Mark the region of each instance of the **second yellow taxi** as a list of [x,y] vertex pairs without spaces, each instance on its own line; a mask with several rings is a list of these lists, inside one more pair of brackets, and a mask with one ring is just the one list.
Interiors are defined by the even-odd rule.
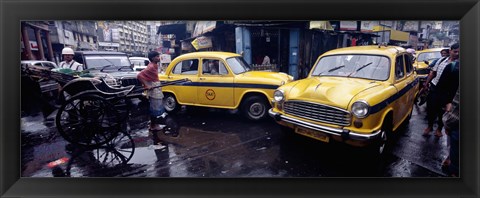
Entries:
[[[441,50],[446,49],[444,48],[430,48],[432,49],[427,49],[420,51],[417,52],[417,56],[413,64],[416,70],[417,75],[420,79],[423,83],[426,79],[430,71],[429,64],[434,60],[441,58]],[[448,53],[445,55],[448,56]]]
[[208,107],[230,109],[240,109],[247,118],[251,120],[259,120],[268,116],[268,109],[272,107],[270,102],[273,100],[273,92],[280,86],[293,80],[293,77],[284,73],[264,71],[252,71],[249,64],[245,61],[241,55],[228,52],[195,52],[182,55],[176,58],[169,64],[164,73],[159,74],[160,81],[170,81],[188,78],[191,82],[163,87],[164,97],[164,105],[167,112],[174,112],[179,110],[182,105]]

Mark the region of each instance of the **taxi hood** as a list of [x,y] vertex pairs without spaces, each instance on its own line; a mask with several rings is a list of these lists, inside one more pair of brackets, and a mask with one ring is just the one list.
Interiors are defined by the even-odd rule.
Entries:
[[282,82],[287,83],[291,81],[293,81],[293,77],[285,73],[279,72],[259,71],[249,71],[238,75],[241,76],[241,79],[262,79],[266,81],[272,81],[271,83],[277,84],[278,83]]
[[350,102],[356,95],[368,89],[380,86],[380,83],[371,80],[351,78],[325,77],[313,77],[296,81],[284,86],[283,89],[285,92],[287,100],[300,100],[320,103],[345,109],[347,109]]

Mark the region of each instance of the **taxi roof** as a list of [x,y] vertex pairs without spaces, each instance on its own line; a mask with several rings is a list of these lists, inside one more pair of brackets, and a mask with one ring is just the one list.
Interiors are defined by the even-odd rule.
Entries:
[[393,56],[397,54],[398,53],[406,52],[407,51],[403,48],[398,46],[382,46],[374,45],[371,45],[367,46],[357,46],[341,48],[335,49],[327,52],[322,55],[322,56],[339,54],[372,54],[389,56]]
[[193,52],[181,55],[176,58],[209,58],[207,57],[214,58],[220,58],[224,59],[235,56],[241,56],[238,54],[229,52],[213,51],[207,51],[203,52]]

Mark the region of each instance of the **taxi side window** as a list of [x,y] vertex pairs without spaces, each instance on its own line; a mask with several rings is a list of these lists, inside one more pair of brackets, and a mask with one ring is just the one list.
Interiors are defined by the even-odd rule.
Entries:
[[188,75],[197,74],[198,72],[198,60],[196,59],[193,59],[189,60],[185,60],[178,63],[175,66],[172,73],[175,74],[179,74]]
[[220,61],[219,64],[219,74],[223,75],[228,74],[228,70],[227,70],[225,65],[224,65],[222,61]]
[[403,56],[399,56],[396,58],[395,67],[395,76],[397,80],[403,78],[405,74],[404,71],[404,58]]
[[405,55],[405,66],[407,75],[411,74],[413,70],[412,60],[413,56],[411,55]]
[[214,59],[203,59],[202,66],[202,74],[207,75],[221,75],[228,74],[228,72],[225,66],[222,61]]

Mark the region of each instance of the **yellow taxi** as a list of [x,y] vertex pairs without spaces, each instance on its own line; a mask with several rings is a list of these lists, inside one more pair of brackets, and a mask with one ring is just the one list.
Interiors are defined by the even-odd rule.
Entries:
[[417,52],[417,56],[413,64],[416,70],[417,75],[423,83],[425,81],[430,71],[430,69],[428,66],[432,61],[436,59],[441,58],[441,50],[446,49],[444,48],[429,48],[431,49],[427,49],[420,51]]
[[182,55],[177,57],[169,64],[164,73],[160,73],[159,77],[161,81],[170,81],[188,78],[191,82],[181,84],[166,86],[162,88],[164,95],[164,106],[167,112],[175,112],[179,110],[182,105],[208,107],[228,109],[239,109],[249,120],[258,120],[268,117],[268,111],[271,107],[271,102],[273,99],[273,92],[280,86],[293,80],[293,77],[284,73],[263,71],[252,71],[250,65],[245,61],[241,55],[228,52],[210,52],[195,52]]
[[325,142],[335,141],[342,142],[355,146],[365,147],[377,154],[382,154],[388,137],[404,122],[408,122],[412,113],[415,95],[418,91],[418,80],[414,71],[410,56],[404,48],[393,46],[357,46],[331,50],[321,55],[312,68],[307,78],[286,84],[278,88],[274,93],[274,106],[268,113],[285,129],[292,129],[296,133]]

